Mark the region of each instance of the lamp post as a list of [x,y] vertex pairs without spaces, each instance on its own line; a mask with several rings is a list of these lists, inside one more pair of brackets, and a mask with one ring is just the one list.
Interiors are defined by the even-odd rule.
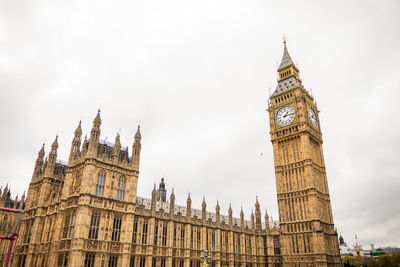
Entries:
[[202,253],[204,254],[200,256],[200,260],[201,264],[205,267],[207,267],[211,264],[211,260],[212,260],[210,256],[208,256],[208,251],[206,250]]

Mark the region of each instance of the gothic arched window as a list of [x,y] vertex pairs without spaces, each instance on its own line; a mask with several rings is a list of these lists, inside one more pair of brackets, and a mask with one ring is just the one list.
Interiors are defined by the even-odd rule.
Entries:
[[121,176],[118,180],[117,193],[117,200],[124,200],[125,190],[126,185],[126,181],[125,177]]
[[105,173],[101,172],[99,172],[97,178],[96,182],[95,195],[99,196],[103,196],[104,192],[105,179],[106,177]]

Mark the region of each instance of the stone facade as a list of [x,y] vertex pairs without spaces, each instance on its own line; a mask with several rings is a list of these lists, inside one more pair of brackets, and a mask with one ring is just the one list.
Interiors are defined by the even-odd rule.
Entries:
[[113,143],[100,140],[100,110],[94,120],[90,137],[81,142],[82,132],[80,123],[74,133],[68,163],[57,160],[58,140],[54,140],[47,158],[43,146],[38,155],[27,196],[26,204],[13,257],[11,266],[63,266],[196,267],[201,265],[199,259],[202,251],[207,250],[212,258],[212,267],[228,266],[249,266],[253,267],[270,266],[331,266],[339,264],[337,236],[333,223],[322,150],[322,141],[317,113],[308,112],[308,106],[317,111],[316,105],[311,95],[302,87],[297,68],[290,59],[285,43],[284,56],[278,71],[280,77],[277,89],[271,96],[268,106],[274,155],[280,222],[272,222],[265,213],[263,222],[258,199],[249,221],[244,220],[243,209],[239,218],[233,218],[230,207],[227,216],[221,214],[218,202],[214,212],[208,212],[205,198],[200,209],[192,209],[190,194],[185,206],[176,205],[173,189],[167,201],[165,185],[157,191],[155,186],[149,199],[137,197],[137,188],[141,147],[141,135],[139,126],[134,137],[131,156],[127,149],[121,146],[119,134]]
[[340,264],[339,249],[337,235],[334,226],[322,147],[322,136],[316,103],[311,95],[303,86],[300,78],[298,69],[290,58],[285,41],[283,58],[278,70],[278,85],[270,98],[269,105],[270,133],[273,146],[275,171],[280,223],[282,262],[284,266],[306,266],[310,264],[317,266],[336,266]]

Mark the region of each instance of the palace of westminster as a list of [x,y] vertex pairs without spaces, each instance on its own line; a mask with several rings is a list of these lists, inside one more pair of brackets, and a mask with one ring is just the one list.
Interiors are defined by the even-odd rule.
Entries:
[[[139,127],[135,135],[131,154],[121,145],[119,134],[112,143],[100,139],[100,110],[94,119],[90,135],[82,140],[81,124],[75,129],[67,164],[57,159],[58,142],[56,138],[47,157],[43,146],[38,154],[25,202],[10,199],[10,193],[6,187],[0,198],[0,206],[23,210],[9,266],[22,267],[26,266],[113,267],[117,266],[136,267],[200,267],[200,255],[207,249],[212,259],[211,267],[233,266],[266,267],[277,267],[340,266],[340,261],[337,234],[334,226],[322,147],[322,136],[316,103],[311,95],[303,86],[299,74],[299,70],[289,55],[285,40],[283,57],[278,69],[278,83],[268,102],[270,133],[273,149],[279,218],[279,223],[270,220],[268,214],[261,215],[260,205],[257,199],[249,221],[245,220],[242,209],[239,218],[233,218],[230,207],[227,216],[221,214],[218,201],[214,212],[208,212],[204,198],[201,209],[192,209],[190,194],[185,205],[176,205],[174,191],[167,197],[163,179],[158,190],[154,188],[150,199],[142,198],[137,195],[141,148],[141,133]],[[0,211],[0,229],[2,235],[10,231],[16,220],[16,215]],[[10,241],[0,239],[0,265],[3,266]]]

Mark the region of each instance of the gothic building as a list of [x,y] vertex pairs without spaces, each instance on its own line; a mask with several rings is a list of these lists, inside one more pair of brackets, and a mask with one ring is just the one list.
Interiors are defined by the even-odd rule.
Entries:
[[278,85],[269,102],[270,133],[273,145],[280,223],[270,221],[267,213],[262,216],[258,199],[249,221],[245,220],[242,209],[239,218],[233,218],[231,208],[222,216],[218,202],[214,212],[209,212],[204,198],[200,209],[192,208],[190,194],[185,205],[176,205],[174,191],[167,197],[164,180],[156,191],[155,186],[149,199],[137,196],[137,190],[142,137],[139,126],[133,139],[132,152],[128,154],[128,148],[121,145],[119,134],[112,143],[100,139],[100,110],[94,120],[90,135],[82,140],[81,122],[77,127],[73,136],[68,163],[57,159],[58,143],[57,136],[46,159],[44,146],[39,151],[28,192],[25,208],[13,257],[12,266],[72,266],[189,267],[199,267],[201,251],[208,250],[212,259],[211,266],[249,266],[253,267],[270,266],[337,266],[339,262],[337,235],[334,228],[322,150],[322,141],[317,108],[313,98],[302,85],[298,68],[293,64],[285,44],[283,58],[278,71]]

